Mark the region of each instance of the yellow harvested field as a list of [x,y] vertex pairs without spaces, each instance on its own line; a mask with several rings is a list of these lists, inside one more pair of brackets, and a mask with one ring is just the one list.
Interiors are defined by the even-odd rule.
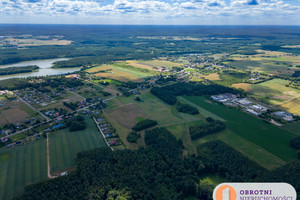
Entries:
[[204,77],[206,79],[214,81],[212,80],[221,80],[219,74],[215,73],[211,74],[210,74],[206,76],[201,76]]
[[9,39],[5,39],[11,44],[19,46],[18,47],[35,46],[52,45],[69,45],[73,42],[69,40],[60,40],[56,39],[48,40],[28,39],[23,39],[7,38]]
[[149,61],[145,61],[141,62],[143,64],[147,64],[152,66],[155,67],[159,66],[164,67],[170,68],[175,67],[180,67],[184,64],[181,63],[178,63],[165,60],[153,60]]
[[134,67],[135,67],[143,69],[152,70],[154,70],[152,65],[146,64],[142,62],[134,60],[128,60],[125,62]]
[[260,56],[258,57],[265,56],[282,56],[291,55],[291,53],[288,53],[276,51],[259,50],[256,50],[257,52],[262,53],[264,54],[259,55],[254,55],[256,56]]
[[23,121],[30,116],[24,111],[17,107],[13,107],[15,108],[6,109],[8,110],[1,111],[1,116],[6,119],[9,123],[18,123]]
[[106,65],[101,65],[103,66],[95,67],[94,67],[85,71],[89,72],[87,73],[94,73],[100,71],[110,70],[114,69],[110,66]]
[[286,102],[286,103],[281,104],[280,106],[287,110],[289,112],[293,114],[300,115],[300,98],[296,98]]
[[300,45],[287,45],[285,46],[281,46],[284,48],[300,48]]
[[237,88],[243,89],[245,91],[250,91],[251,90],[250,86],[252,85],[248,83],[236,83],[238,84],[233,84],[230,86]]
[[143,78],[139,78],[137,77],[133,74],[132,74],[125,72],[117,70],[114,70],[108,73],[99,73],[93,74],[99,77],[101,77],[105,78],[118,80],[124,82],[132,81],[135,82],[142,82],[143,80]]

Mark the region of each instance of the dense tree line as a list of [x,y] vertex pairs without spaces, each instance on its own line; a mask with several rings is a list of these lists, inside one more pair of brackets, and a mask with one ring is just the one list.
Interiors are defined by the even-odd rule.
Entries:
[[232,93],[236,94],[241,92],[240,91],[227,87],[221,85],[213,84],[207,85],[200,83],[189,83],[181,82],[170,85],[169,85],[162,87],[153,87],[150,92],[165,102],[171,105],[174,105],[177,101],[177,100],[176,96],[183,95],[197,96],[208,95],[212,95],[224,93]]
[[294,138],[289,141],[290,146],[291,146],[296,149],[299,150],[300,150],[300,136],[298,136]]
[[70,102],[71,103],[65,102],[62,103],[69,108],[74,111],[74,109],[75,111],[78,106],[74,103]]
[[199,112],[197,108],[188,104],[183,103],[179,102],[177,102],[176,109],[180,112],[181,112],[193,115],[199,114]]
[[292,78],[293,77],[297,78],[300,77],[300,71],[296,71],[292,74]]
[[265,171],[262,167],[258,166],[258,165],[227,145],[220,141],[213,141],[198,146],[197,148],[199,156],[202,158],[205,164],[211,171],[216,172],[221,176],[226,177],[227,181],[240,182],[254,181],[261,177]]
[[7,75],[11,74],[26,73],[33,72],[35,70],[39,69],[39,67],[35,65],[31,65],[33,66],[28,66],[12,67],[4,68],[0,68],[0,75]]
[[225,129],[226,128],[225,123],[219,120],[215,120],[211,118],[210,117],[207,124],[204,124],[190,127],[189,130],[191,137],[191,139],[197,139],[205,136],[211,134],[218,132],[219,132]]
[[11,90],[24,89],[24,88],[32,86],[32,84],[27,81],[29,80],[23,79],[13,78],[11,79],[1,80],[0,83],[0,89],[3,90]]
[[201,174],[203,174],[205,168],[202,162],[194,157],[187,159],[182,159],[182,150],[175,137],[163,128],[157,128],[145,132],[145,140],[147,147],[135,151],[129,150],[115,151],[111,151],[107,148],[96,149],[88,152],[78,153],[78,159],[77,170],[67,176],[46,181],[26,187],[25,192],[18,200],[53,199],[59,200],[62,199],[80,199],[84,200],[97,199],[102,200],[111,199],[138,200],[136,199],[151,200],[174,200],[178,199],[182,200],[186,197],[197,194],[197,183]]
[[132,130],[136,131],[140,131],[146,129],[157,125],[157,121],[148,119],[144,119],[146,120],[143,120],[137,123],[132,129]]
[[272,171],[266,173],[258,179],[258,181],[263,182],[285,182],[291,184],[295,189],[297,193],[298,200],[300,196],[300,162],[298,159],[287,164]]

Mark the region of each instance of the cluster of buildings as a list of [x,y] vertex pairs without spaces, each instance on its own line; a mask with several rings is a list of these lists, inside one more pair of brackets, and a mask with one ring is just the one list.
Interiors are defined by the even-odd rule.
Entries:
[[[257,104],[246,98],[240,98],[240,95],[237,95],[229,93],[225,93],[225,94],[214,95],[210,97],[213,99],[213,100],[221,103],[227,106],[232,107],[236,107],[238,106],[242,108],[247,112],[253,115],[258,116],[264,113],[266,113],[270,110],[268,107],[258,104]],[[288,122],[290,122],[294,120],[293,115],[289,113],[283,111],[279,111],[277,112],[273,112],[272,115],[274,115]]]
[[17,95],[28,103],[32,105],[35,105],[46,106],[57,102],[55,98],[59,97],[66,94],[64,91],[60,92],[42,92],[34,89],[28,90],[27,89],[25,90],[15,91],[16,96]]
[[104,118],[100,118],[102,117],[98,118],[97,119],[98,124],[99,122],[99,126],[102,131],[104,134],[105,138],[115,137],[113,136],[115,136],[112,129],[111,125],[109,123],[105,122]]
[[294,120],[294,116],[290,113],[288,113],[283,111],[280,111],[272,113],[274,115],[285,120],[286,121],[290,122]]

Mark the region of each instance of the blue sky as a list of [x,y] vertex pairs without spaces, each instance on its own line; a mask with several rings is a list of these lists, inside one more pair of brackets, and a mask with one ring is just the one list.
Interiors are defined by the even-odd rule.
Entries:
[[161,25],[165,24],[170,25],[300,25],[300,0],[193,0],[189,1],[181,0],[0,0],[0,23],[29,23],[72,24],[156,24]]

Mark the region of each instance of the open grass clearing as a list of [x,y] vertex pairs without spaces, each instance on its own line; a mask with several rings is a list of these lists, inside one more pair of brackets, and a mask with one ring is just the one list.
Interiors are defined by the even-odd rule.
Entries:
[[[201,116],[202,114],[203,118],[211,117],[218,120],[224,121],[226,120],[222,118],[207,110],[201,107],[195,103],[185,98],[179,96],[178,98],[177,96],[177,99],[183,102],[191,105],[197,108]],[[211,101],[207,99],[209,103]]]
[[113,109],[113,111],[109,113],[113,119],[126,128],[130,129],[134,126],[136,125],[137,121],[136,119],[140,117],[145,118],[143,119],[149,118],[136,104],[132,103],[131,103],[120,107]]
[[152,71],[154,70],[154,67],[151,65],[144,63],[142,62],[144,61],[134,60],[126,60],[126,63],[130,65],[138,68],[145,69]]
[[214,102],[208,102],[208,98],[197,96],[184,96],[184,98],[196,104],[204,109],[217,115],[226,120],[225,123],[228,129],[252,143],[253,143],[274,155],[285,161],[289,161],[296,158],[296,150],[289,146],[289,140],[296,135],[278,128],[244,112],[238,110],[234,108],[229,108],[225,106],[218,104]]
[[[104,65],[97,67],[88,69],[87,72],[94,73],[95,76],[105,78],[118,80],[124,82],[132,81],[135,82],[139,82],[143,81],[145,77],[152,75],[138,70],[134,70],[133,66],[127,64],[123,62],[116,62],[113,64],[108,65]],[[106,71],[107,72],[102,72],[102,71]]]
[[210,135],[207,136],[193,141],[193,144],[196,146],[200,144],[202,144],[206,142],[216,140],[220,140],[227,144],[247,157],[261,166],[269,170],[273,170],[287,163],[283,160],[267,151],[254,143],[251,142],[237,134],[228,129],[227,129],[223,131],[222,132]]
[[221,80],[219,74],[215,73],[212,73],[212,74],[200,76],[202,77],[206,78],[205,79],[213,81],[217,80]]
[[294,114],[300,114],[300,90],[295,89],[290,87],[285,86],[289,84],[289,80],[277,79],[273,79],[262,83],[256,84],[250,86],[251,90],[250,91],[253,95],[255,97],[259,99],[267,101],[272,104],[281,106],[283,108]]
[[99,131],[93,120],[89,117],[85,117],[85,121],[87,125],[86,129],[80,131],[70,132],[69,129],[64,129],[54,132],[50,134],[50,139],[49,143],[50,149],[50,158],[51,172],[59,171],[67,168],[74,167],[76,163],[76,157],[77,153],[84,151],[90,150],[99,147],[107,147],[102,136]]
[[9,123],[18,123],[22,122],[30,117],[27,113],[18,107],[12,107],[12,108],[5,110],[1,111],[1,116],[6,119]]
[[180,63],[178,63],[165,60],[153,60],[149,61],[144,61],[139,63],[151,65],[155,67],[159,66],[164,67],[170,68],[175,67],[180,67],[184,64]]
[[126,128],[116,121],[110,114],[110,113],[105,112],[107,113],[104,113],[105,118],[107,119],[116,130],[116,132],[122,141],[126,148],[131,149],[138,149],[138,145],[134,143],[131,143],[127,141],[127,137],[128,135],[132,130],[128,128]]
[[251,90],[250,86],[252,85],[248,83],[235,83],[237,84],[232,84],[231,86],[238,89],[242,89],[247,92]]
[[155,120],[159,122],[157,123],[162,126],[166,126],[174,124],[182,123],[185,121],[184,120],[172,114],[171,106],[163,102],[152,94],[151,93],[148,93],[140,95],[140,98],[145,102],[139,103],[138,102],[137,106],[146,113],[146,115]]

